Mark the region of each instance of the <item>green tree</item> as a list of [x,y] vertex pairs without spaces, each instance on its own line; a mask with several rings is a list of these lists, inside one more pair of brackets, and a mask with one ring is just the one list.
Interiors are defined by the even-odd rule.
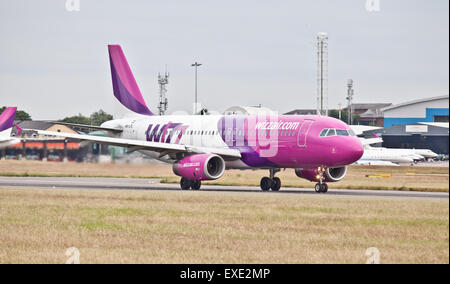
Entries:
[[[15,119],[16,121],[20,121],[31,120],[31,116],[26,112],[21,110],[17,110],[16,113]],[[6,108],[5,106],[0,108],[0,113],[2,113]]]
[[80,114],[73,116],[64,118],[61,122],[72,123],[78,124],[91,125],[91,121],[90,118],[83,116],[80,112]]
[[103,123],[105,122],[113,119],[113,116],[107,113],[102,110],[98,110],[100,111],[95,112],[90,116],[90,120],[92,124],[92,125],[99,126]]

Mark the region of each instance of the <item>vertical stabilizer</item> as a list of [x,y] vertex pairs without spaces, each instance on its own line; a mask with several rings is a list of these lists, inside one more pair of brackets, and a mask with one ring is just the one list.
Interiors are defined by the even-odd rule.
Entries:
[[144,115],[154,115],[147,106],[140,91],[120,45],[108,45],[112,80],[114,95],[123,105],[132,111]]
[[15,107],[7,107],[0,116],[0,136],[1,138],[10,137],[10,136],[14,122],[16,112],[17,108]]

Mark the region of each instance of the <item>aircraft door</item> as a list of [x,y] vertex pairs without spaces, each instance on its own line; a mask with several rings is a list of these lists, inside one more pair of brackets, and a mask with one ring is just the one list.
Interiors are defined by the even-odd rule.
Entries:
[[304,120],[301,125],[298,133],[297,142],[297,146],[300,148],[306,148],[307,146],[307,136],[311,127],[314,122],[313,120]]

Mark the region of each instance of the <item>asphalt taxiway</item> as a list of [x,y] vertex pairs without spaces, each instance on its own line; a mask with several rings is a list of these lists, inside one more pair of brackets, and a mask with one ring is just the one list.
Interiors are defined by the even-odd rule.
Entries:
[[[58,188],[75,189],[91,189],[114,190],[156,190],[179,191],[181,190],[178,184],[161,184],[159,179],[116,178],[94,178],[62,177],[0,177],[0,187],[25,187],[54,189]],[[395,191],[373,190],[330,189],[326,195],[358,197],[379,197],[402,198],[424,198],[449,199],[449,193],[431,192]],[[266,194],[311,194],[318,195],[313,188],[283,188],[278,192],[262,192],[259,187],[237,186],[222,186],[203,184],[200,191],[211,192],[242,192]]]

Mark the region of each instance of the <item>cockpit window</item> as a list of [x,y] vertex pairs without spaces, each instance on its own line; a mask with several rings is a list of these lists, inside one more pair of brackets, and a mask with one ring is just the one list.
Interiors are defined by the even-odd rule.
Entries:
[[329,129],[329,130],[326,135],[328,137],[332,136],[336,136],[336,132],[335,129]]
[[348,134],[347,130],[345,130],[337,129],[336,131],[338,136],[349,136],[349,132]]
[[326,136],[326,132],[327,133],[329,129],[323,129],[320,134],[319,136],[322,137]]
[[351,129],[347,130],[343,129],[323,129],[320,133],[319,137],[323,137],[340,136],[356,136],[356,135]]

